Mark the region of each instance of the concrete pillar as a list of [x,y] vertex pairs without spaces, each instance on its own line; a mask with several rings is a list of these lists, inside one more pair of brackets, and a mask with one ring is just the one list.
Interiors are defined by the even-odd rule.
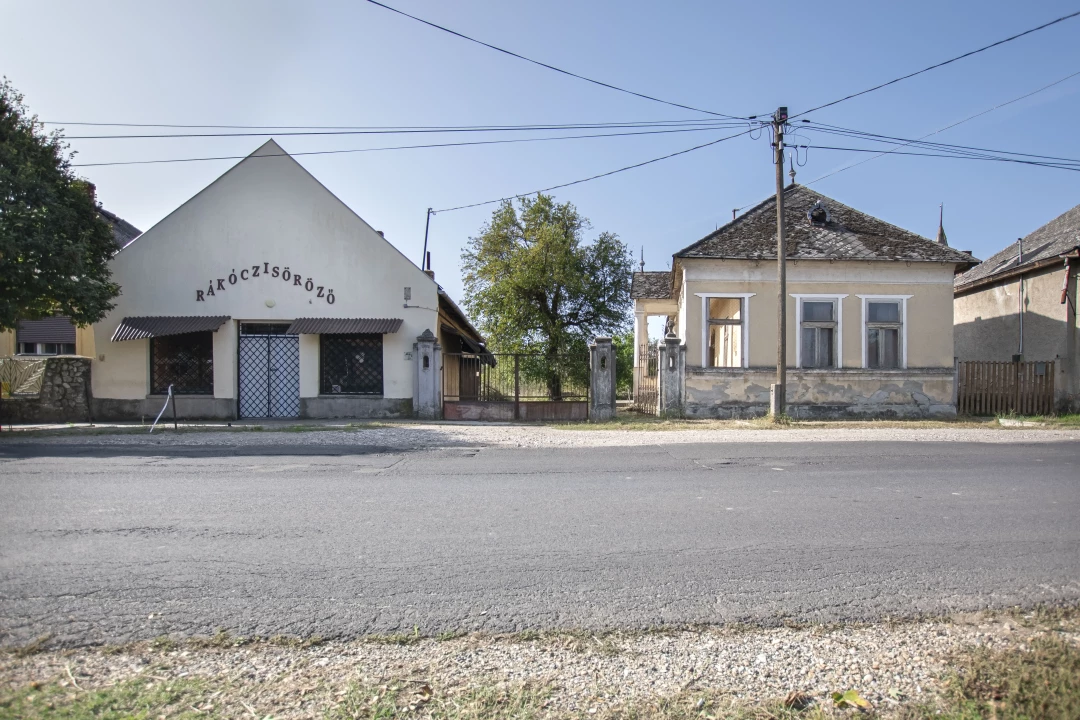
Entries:
[[415,417],[423,419],[440,419],[442,415],[441,392],[441,348],[431,330],[427,329],[418,337],[414,347],[414,355],[416,371],[416,381],[414,385],[413,411]]
[[616,412],[616,357],[611,337],[597,337],[590,347],[590,370],[589,419],[594,422],[614,419]]
[[685,357],[686,347],[674,333],[668,333],[659,348],[659,415],[663,417],[682,417],[684,413],[685,379]]

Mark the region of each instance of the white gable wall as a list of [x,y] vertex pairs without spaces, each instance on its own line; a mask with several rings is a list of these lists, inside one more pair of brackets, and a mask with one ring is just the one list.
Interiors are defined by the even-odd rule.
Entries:
[[[414,367],[404,356],[424,329],[438,332],[436,284],[287,155],[272,140],[137,239],[112,260],[112,270],[123,291],[113,311],[95,327],[94,395],[98,398],[142,399],[149,393],[148,341],[109,342],[119,322],[126,316],[226,315],[232,319],[215,334],[215,398],[236,398],[237,321],[289,321],[299,317],[374,318],[401,318],[405,321],[398,333],[384,336],[384,398],[412,398]],[[301,336],[301,398],[318,396],[318,336]],[[408,304],[422,307],[404,309],[403,288],[411,287],[412,298]]]

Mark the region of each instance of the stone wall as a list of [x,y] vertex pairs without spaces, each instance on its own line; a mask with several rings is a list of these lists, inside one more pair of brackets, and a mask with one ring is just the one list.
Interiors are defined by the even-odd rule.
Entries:
[[[794,418],[893,417],[953,417],[956,413],[953,392],[955,377],[954,369],[927,368],[895,370],[841,369],[821,370],[787,369],[787,413]],[[686,368],[685,415],[689,417],[740,418],[765,416],[769,409],[770,386],[775,380],[775,371],[771,369]]]
[[16,396],[0,400],[0,420],[3,424],[20,423],[88,422],[90,418],[88,406],[90,374],[90,359],[81,357],[47,357],[45,361],[45,369],[40,392],[33,396]]

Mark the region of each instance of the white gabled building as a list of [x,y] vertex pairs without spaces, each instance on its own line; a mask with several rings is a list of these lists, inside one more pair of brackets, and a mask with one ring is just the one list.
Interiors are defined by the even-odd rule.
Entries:
[[413,343],[428,330],[453,351],[467,347],[483,350],[483,340],[438,285],[271,140],[118,252],[112,261],[113,276],[123,289],[114,309],[88,333],[77,352],[90,358],[95,419],[136,419],[157,414],[171,384],[181,418],[290,417],[304,418],[406,416],[412,414],[417,372]]

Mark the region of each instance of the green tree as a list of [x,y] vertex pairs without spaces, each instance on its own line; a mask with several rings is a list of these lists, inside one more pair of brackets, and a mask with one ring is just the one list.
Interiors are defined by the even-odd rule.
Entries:
[[588,342],[597,335],[615,335],[628,326],[632,258],[628,249],[614,233],[604,232],[588,243],[583,236],[592,227],[571,203],[556,204],[551,196],[540,194],[535,198],[520,199],[518,211],[509,200],[502,203],[462,253],[466,306],[495,351],[539,353],[547,359],[546,381],[553,398],[561,397],[560,375],[555,369],[563,355],[584,353]]
[[57,313],[69,316],[79,326],[99,321],[113,306],[110,301],[119,294],[120,287],[112,282],[108,262],[116,247],[109,225],[100,218],[88,184],[73,175],[66,145],[58,131],[46,135],[36,117],[29,114],[21,96],[5,77],[0,83],[0,331],[13,328],[18,319],[35,319]]
[[633,382],[635,353],[634,330],[630,328],[613,337],[613,343],[615,347],[616,363],[616,384],[618,397],[625,398],[629,396],[632,390]]

